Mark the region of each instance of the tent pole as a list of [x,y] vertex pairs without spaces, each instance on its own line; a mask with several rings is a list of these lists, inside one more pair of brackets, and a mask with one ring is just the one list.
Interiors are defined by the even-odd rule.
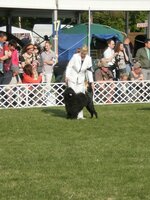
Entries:
[[18,20],[19,29],[20,28],[22,28],[21,17],[19,15]]
[[88,53],[90,57],[90,46],[91,32],[91,15],[90,8],[89,6],[88,17]]
[[55,29],[54,27],[54,31],[55,35],[54,33],[54,39],[53,37],[54,41],[54,51],[58,59],[58,29],[57,25],[58,19],[58,0],[55,0],[56,5],[56,9],[54,11],[54,20],[53,24],[56,24],[54,25]]
[[129,11],[125,11],[125,32],[128,36],[129,30]]
[[[54,28],[55,29],[54,32],[55,33],[54,36],[54,51],[57,56],[58,54],[58,32],[56,27],[56,29]],[[54,10],[54,23],[57,24],[58,16],[57,10]],[[54,27],[55,27],[55,26],[54,25]]]
[[12,17],[13,16],[9,15],[8,14],[7,19],[6,32],[8,33],[12,33],[12,26],[11,28],[12,24]]

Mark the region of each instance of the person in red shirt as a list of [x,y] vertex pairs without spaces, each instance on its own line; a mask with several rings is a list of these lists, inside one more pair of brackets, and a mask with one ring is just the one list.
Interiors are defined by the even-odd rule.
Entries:
[[0,32],[0,75],[3,75],[3,59],[5,51],[4,45],[5,47],[5,42],[7,41],[7,37],[6,33]]
[[32,64],[26,64],[23,69],[24,72],[23,75],[22,83],[27,84],[33,84],[29,86],[28,87],[29,103],[29,105],[32,105],[36,103],[34,96],[35,97],[36,97],[36,93],[35,88],[39,87],[38,86],[37,83],[41,83],[42,81],[42,74],[40,74],[36,79],[34,76],[33,72],[33,68]]
[[40,74],[35,80],[33,73],[33,69],[31,64],[26,64],[23,69],[24,73],[23,74],[23,78],[22,83],[38,83],[42,82],[42,74]]
[[4,64],[4,72],[7,72],[11,70],[13,71],[15,68],[15,72],[17,70],[19,73],[19,56],[18,52],[16,48],[17,48],[17,42],[14,40],[10,40],[8,43],[8,45],[5,45],[5,56],[3,56]]
[[17,42],[14,40],[10,40],[7,45],[6,43],[4,46],[4,53],[3,57],[0,58],[0,61],[3,61],[3,80],[0,82],[3,84],[9,84],[11,82],[13,75],[14,71],[15,73],[18,72],[19,74],[19,57],[18,52],[16,48],[17,48]]

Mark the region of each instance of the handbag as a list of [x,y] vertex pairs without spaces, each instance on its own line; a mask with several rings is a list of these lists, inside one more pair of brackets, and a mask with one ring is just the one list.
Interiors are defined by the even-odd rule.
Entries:
[[11,58],[7,58],[9,59],[4,60],[3,64],[3,68],[4,72],[6,72],[10,71],[12,63]]

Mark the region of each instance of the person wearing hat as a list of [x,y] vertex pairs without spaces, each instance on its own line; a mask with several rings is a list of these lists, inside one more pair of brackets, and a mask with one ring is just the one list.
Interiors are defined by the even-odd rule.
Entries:
[[[34,52],[34,45],[30,43],[28,43],[22,50],[22,54],[20,58],[21,64],[21,68],[23,69],[26,64],[31,64],[33,68],[33,72],[35,80],[36,79],[38,79],[37,65],[38,61]],[[23,79],[22,75],[21,76]]]
[[99,63],[98,65],[99,67],[95,72],[95,81],[99,83],[98,87],[100,91],[99,95],[99,99],[101,99],[105,102],[107,103],[111,103],[112,102],[112,98],[114,91],[114,84],[112,83],[107,83],[109,82],[113,82],[113,75],[111,70],[109,64],[105,58],[102,58]]
[[132,72],[131,70],[130,77],[131,81],[138,80],[144,80],[144,76],[141,68],[141,64],[138,62],[134,63],[134,64],[132,68]]
[[[144,76],[141,68],[141,64],[139,62],[135,62],[137,63],[133,63],[135,64],[133,65],[132,70],[129,76],[131,81],[139,81],[139,82],[143,80],[144,80]],[[132,84],[130,90],[131,88],[133,100],[136,96],[137,99],[141,99],[142,98],[143,100],[143,95],[145,91],[146,93],[145,89],[143,92],[143,84],[142,82],[137,84],[136,83],[134,84],[135,83]]]
[[106,81],[111,81],[113,80],[113,76],[112,71],[111,71],[108,63],[105,58],[102,58],[99,63],[98,65],[99,67],[95,72],[95,81],[99,82]]
[[146,80],[150,80],[150,39],[146,39],[145,42],[145,47],[143,47],[139,49],[138,50],[136,54],[136,55],[135,59],[141,63],[142,70],[144,75],[144,79]]

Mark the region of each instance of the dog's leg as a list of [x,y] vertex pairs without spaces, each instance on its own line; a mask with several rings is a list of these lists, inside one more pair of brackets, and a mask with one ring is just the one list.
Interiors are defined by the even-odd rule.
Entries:
[[98,117],[98,116],[93,104],[93,102],[89,102],[86,107],[90,114],[91,114],[91,117],[92,119],[94,114],[97,119]]
[[90,93],[90,95],[87,91],[86,93],[87,103],[86,107],[89,112],[90,112],[91,116],[92,119],[94,114],[97,119],[98,117],[98,115],[95,109],[93,102],[93,93]]

